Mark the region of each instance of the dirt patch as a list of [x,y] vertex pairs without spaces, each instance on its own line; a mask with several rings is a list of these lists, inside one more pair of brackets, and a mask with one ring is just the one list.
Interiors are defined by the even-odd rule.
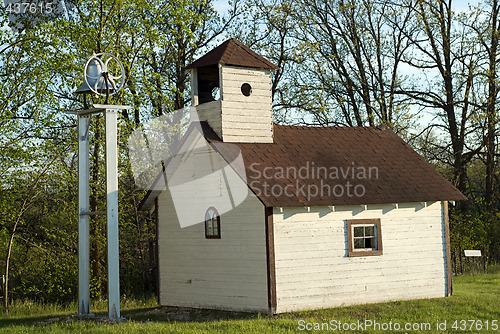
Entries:
[[[55,317],[36,322],[35,321],[34,325],[49,325],[53,323],[60,323],[81,322],[107,323],[115,323],[118,321],[109,321],[107,316],[103,315],[90,315],[82,316],[76,313],[68,316]],[[117,322],[127,321],[127,319],[123,318]]]
[[256,318],[258,315],[254,313],[227,311],[201,309],[174,307],[159,307],[154,309],[145,311],[132,311],[124,316],[133,319],[141,319],[164,321],[198,322],[202,322],[235,319],[245,319]]
[[107,314],[95,314],[82,316],[76,313],[66,316],[54,317],[33,323],[36,325],[49,325],[55,323],[83,322],[106,323],[126,322],[130,320],[138,322],[161,321],[197,322],[204,322],[225,320],[238,319],[246,319],[257,318],[258,314],[252,313],[201,309],[174,307],[156,307],[158,308],[148,309],[123,310],[121,319],[118,321],[109,321]]

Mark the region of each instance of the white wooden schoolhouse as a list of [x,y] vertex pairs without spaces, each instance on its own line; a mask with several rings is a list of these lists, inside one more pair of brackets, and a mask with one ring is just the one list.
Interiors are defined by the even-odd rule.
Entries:
[[[277,67],[235,39],[230,39],[188,66],[192,76],[192,100],[198,114],[181,142],[179,150],[204,146],[210,163],[200,163],[195,154],[175,157],[167,163],[170,175],[215,175],[207,185],[180,189],[167,185],[163,191],[150,191],[143,202],[143,209],[156,209],[158,216],[159,297],[161,305],[275,313],[387,301],[448,296],[452,293],[448,214],[448,201],[465,200],[464,196],[438,172],[392,131],[386,127],[317,127],[273,125],[271,87],[271,73]],[[187,199],[203,197],[205,205],[175,206],[175,197]],[[244,195],[233,201],[232,189],[245,189]],[[243,162],[242,169],[231,165],[239,157]],[[211,93],[218,89],[218,99]],[[200,223],[186,224],[186,219]]]

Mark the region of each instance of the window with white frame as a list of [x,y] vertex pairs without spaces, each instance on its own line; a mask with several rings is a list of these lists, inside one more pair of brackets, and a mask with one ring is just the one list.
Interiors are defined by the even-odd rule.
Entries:
[[353,220],[347,220],[348,248],[349,257],[356,256],[361,256],[382,255],[382,236],[380,219],[357,219]]
[[208,239],[219,239],[221,238],[220,229],[220,217],[218,212],[217,211],[214,207],[210,207],[207,211],[205,215],[205,237]]

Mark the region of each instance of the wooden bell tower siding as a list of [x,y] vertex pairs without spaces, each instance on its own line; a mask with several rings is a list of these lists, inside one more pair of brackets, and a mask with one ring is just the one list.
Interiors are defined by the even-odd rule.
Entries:
[[[276,66],[235,39],[230,39],[188,66],[187,69],[191,71],[192,101],[197,108],[200,121],[207,121],[220,138],[227,142],[245,142],[272,143],[272,101],[270,93],[271,87],[271,71],[277,69]],[[219,89],[220,100],[214,101],[212,94],[212,89]],[[251,90],[244,92],[245,88]]]
[[[209,175],[211,180],[198,189],[174,190],[170,183],[164,191],[149,192],[143,202],[143,209],[151,209],[156,199],[158,204],[159,296],[161,305],[275,313],[397,300],[451,296],[451,275],[447,202],[465,200],[464,196],[438,172],[391,130],[383,127],[314,127],[271,125],[272,116],[270,82],[270,72],[275,66],[233,38],[190,65],[193,75],[193,101],[197,102],[198,119],[193,122],[183,138],[180,151],[201,147],[206,148],[204,163],[193,154],[186,157],[176,156],[167,165],[175,167],[171,175],[188,179],[193,175]],[[214,229],[215,220],[182,228],[179,217],[216,208],[221,198],[230,197],[234,187],[243,187],[249,191],[245,199],[219,216]],[[175,198],[205,198],[210,204],[205,208],[187,207],[181,210],[173,204]],[[365,190],[355,196],[331,191],[348,182]],[[220,170],[241,155],[244,163],[242,168],[225,168],[221,175]],[[215,101],[211,93],[215,87],[220,87],[220,100]],[[310,174],[292,173],[308,167]],[[248,97],[243,84],[249,84],[252,89]],[[305,193],[304,189],[318,189],[318,194]]]

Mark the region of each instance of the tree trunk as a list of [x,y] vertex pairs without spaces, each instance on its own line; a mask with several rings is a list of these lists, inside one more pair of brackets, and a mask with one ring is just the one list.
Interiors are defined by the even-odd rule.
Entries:
[[4,292],[4,308],[6,313],[8,313],[8,291],[9,271],[10,259],[12,247],[17,227],[20,220],[20,216],[19,216],[14,225],[9,241],[6,258],[5,265],[5,271]]
[[496,72],[496,64],[498,40],[498,0],[493,0],[491,19],[491,41],[489,55],[488,88],[487,115],[486,156],[486,182],[485,196],[486,208],[490,213],[494,208],[494,202],[493,198],[494,188],[493,181],[494,177],[495,157],[496,145],[495,141],[496,127],[496,105],[497,95]]

